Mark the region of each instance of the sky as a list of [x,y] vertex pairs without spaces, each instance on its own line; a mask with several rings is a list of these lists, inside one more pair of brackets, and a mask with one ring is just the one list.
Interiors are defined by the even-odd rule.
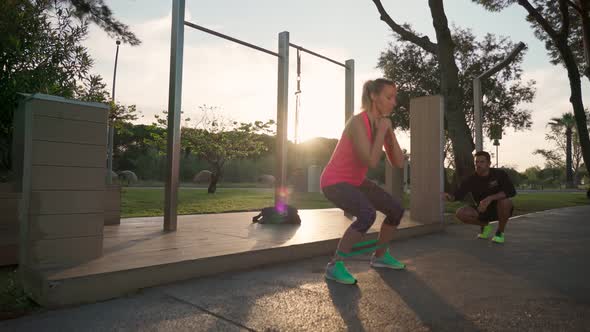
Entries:
[[[359,112],[362,85],[366,80],[381,77],[383,72],[376,68],[378,58],[393,39],[393,32],[379,17],[376,7],[371,0],[305,0],[293,1],[271,0],[226,0],[206,1],[186,0],[185,20],[217,31],[273,51],[277,50],[279,33],[288,30],[291,42],[344,63],[348,59],[355,60],[355,113]],[[224,118],[245,122],[276,119],[277,61],[275,57],[185,26],[182,97],[183,118],[198,119],[201,113],[198,107],[205,105],[216,107]],[[534,101],[518,107],[532,110],[532,130],[516,132],[508,128],[499,145],[498,164],[522,171],[531,166],[543,166],[545,160],[532,152],[538,148],[552,148],[545,138],[548,120],[571,110],[568,75],[563,67],[550,64],[543,43],[536,39],[525,17],[525,10],[516,4],[499,13],[489,12],[468,0],[448,0],[443,3],[450,24],[471,29],[479,37],[489,33],[508,37],[515,43],[522,41],[528,46],[522,66],[525,80],[535,79],[537,93]],[[116,18],[128,25],[143,43],[139,46],[120,45],[116,82],[116,101],[127,105],[134,104],[143,113],[137,123],[153,123],[155,115],[167,109],[168,99],[171,15],[172,0],[106,0]],[[345,77],[344,68],[304,53],[302,59],[300,125],[300,140],[316,137],[338,138],[344,126],[344,95]],[[397,23],[410,23],[415,31],[436,41],[427,1],[382,0],[384,7]],[[84,42],[95,62],[93,72],[102,76],[111,91],[116,47],[114,40],[96,26],[91,26],[88,38]],[[289,138],[294,139],[295,90],[296,86],[296,51],[291,47],[289,81]],[[410,150],[409,133],[398,132],[401,147]],[[584,105],[590,105],[588,80],[583,79]],[[495,153],[495,147],[486,139],[483,148]]]

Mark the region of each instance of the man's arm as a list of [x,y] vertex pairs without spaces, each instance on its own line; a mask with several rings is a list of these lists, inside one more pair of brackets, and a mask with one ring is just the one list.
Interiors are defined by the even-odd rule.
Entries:
[[510,179],[506,173],[500,170],[498,178],[499,184],[501,191],[493,195],[487,197],[485,198],[491,201],[503,199],[516,196],[516,191]]
[[502,171],[499,171],[498,179],[501,191],[495,194],[489,196],[483,199],[480,203],[480,208],[484,211],[489,205],[492,201],[499,200],[515,196],[516,192],[514,187],[511,181],[506,173]]
[[506,193],[503,191],[501,191],[496,194],[492,195],[491,195],[485,198],[491,201],[503,199],[507,197]]

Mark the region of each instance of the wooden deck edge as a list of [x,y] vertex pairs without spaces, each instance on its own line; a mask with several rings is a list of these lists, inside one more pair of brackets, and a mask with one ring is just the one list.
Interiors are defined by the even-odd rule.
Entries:
[[[321,241],[245,252],[221,256],[204,258],[106,273],[96,274],[60,280],[51,280],[41,272],[29,270],[25,272],[24,281],[30,281],[26,288],[34,301],[47,308],[54,308],[89,303],[111,299],[131,294],[142,289],[200,277],[210,276],[226,272],[237,272],[285,262],[332,254],[340,239],[330,239]],[[400,240],[438,232],[444,229],[444,224],[432,224],[399,229],[396,233],[394,240]],[[377,232],[367,234],[369,238],[376,238]]]

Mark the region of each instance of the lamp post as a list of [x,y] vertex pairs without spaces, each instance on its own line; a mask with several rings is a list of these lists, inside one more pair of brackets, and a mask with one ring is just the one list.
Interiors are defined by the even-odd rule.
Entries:
[[516,57],[526,46],[524,43],[520,42],[506,58],[496,65],[474,79],[473,80],[474,115],[475,133],[475,151],[483,151],[483,130],[482,97],[483,97],[481,85],[481,81],[490,77],[511,63]]
[[[113,155],[114,133],[114,125],[109,116],[108,138],[107,153],[107,184],[112,184],[112,177]],[[115,95],[116,79],[117,65],[120,41],[118,39],[116,42],[116,51],[114,67],[114,71],[112,89],[112,104],[114,108],[115,102]]]

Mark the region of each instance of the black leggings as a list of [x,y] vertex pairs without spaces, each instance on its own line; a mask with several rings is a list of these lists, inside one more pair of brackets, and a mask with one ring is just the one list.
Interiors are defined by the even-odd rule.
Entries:
[[404,212],[400,202],[384,190],[370,180],[365,179],[360,186],[355,186],[344,182],[324,187],[322,191],[327,199],[333,203],[339,208],[356,217],[356,221],[352,223],[351,227],[355,230],[362,233],[366,233],[373,224],[376,218],[376,211],[382,212],[386,216],[384,223],[395,226],[399,225]]

